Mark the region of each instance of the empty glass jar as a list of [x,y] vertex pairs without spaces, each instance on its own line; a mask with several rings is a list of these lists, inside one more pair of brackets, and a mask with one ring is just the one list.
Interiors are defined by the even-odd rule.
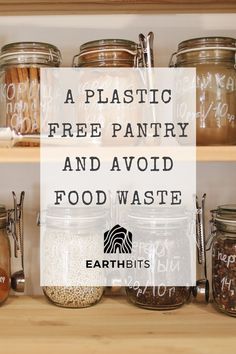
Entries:
[[[207,37],[203,38],[197,38],[184,41],[179,44],[177,52],[173,54],[170,65],[180,67],[196,67],[196,83],[197,95],[196,100],[196,137],[197,145],[232,145],[236,144],[236,102],[235,98],[236,92],[236,79],[235,62],[236,40],[232,38],[222,37]],[[176,56],[176,62],[172,59]]]
[[212,221],[213,225],[212,264],[212,281],[213,297],[215,305],[220,311],[232,316],[236,316],[236,205],[222,205],[212,212],[213,216]]
[[[61,54],[57,47],[48,43],[32,42],[20,42],[18,43],[11,43],[2,47],[0,55],[1,85],[0,105],[1,107],[1,126],[5,127],[9,127],[18,133],[25,135],[35,135],[40,133],[40,67],[56,67],[60,66],[61,60]],[[34,145],[34,143],[19,143],[19,145]]]

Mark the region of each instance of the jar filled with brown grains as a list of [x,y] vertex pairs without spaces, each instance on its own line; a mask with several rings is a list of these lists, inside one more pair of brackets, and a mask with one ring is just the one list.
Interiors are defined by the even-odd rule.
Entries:
[[213,227],[212,232],[213,239],[212,248],[212,287],[214,303],[217,309],[231,316],[236,316],[236,205],[223,205],[212,211],[212,223]]
[[[155,250],[156,254],[160,252],[160,255],[165,248],[169,255],[172,254],[177,255],[183,246],[183,243],[188,243],[188,239],[185,236],[181,237],[184,223],[188,222],[188,217],[181,212],[173,213],[173,210],[171,213],[165,209],[161,210],[154,208],[139,208],[135,210],[135,207],[128,215],[129,223],[129,230],[132,230],[137,239],[139,234],[145,235],[145,243],[148,248],[154,241],[154,247],[158,244],[158,249],[154,248]],[[164,284],[161,286],[139,286],[139,282],[134,279],[126,288],[126,294],[130,302],[142,308],[157,310],[170,310],[179,308],[189,300],[191,292],[191,288],[187,286],[165,286]],[[182,269],[182,274],[184,277],[184,272],[189,271],[180,264],[180,269]],[[151,279],[158,276],[153,273],[157,270],[154,269],[150,275]],[[176,243],[177,235],[180,236]]]
[[1,304],[8,298],[10,289],[10,244],[7,232],[7,212],[5,206],[1,205],[0,206],[0,304]]
[[99,256],[100,249],[99,247],[102,230],[106,228],[106,218],[107,214],[105,210],[99,210],[92,207],[84,208],[58,207],[52,206],[47,208],[46,217],[46,222],[41,224],[41,259],[41,271],[44,294],[49,301],[55,305],[68,308],[82,308],[91,306],[97,303],[101,300],[104,290],[103,286],[99,286],[99,278],[93,279],[97,286],[90,286],[91,282],[91,277],[94,277],[84,265],[85,263],[84,256],[89,259],[95,255]]
[[[1,126],[9,127],[17,133],[24,135],[40,135],[40,68],[45,67],[59,67],[61,63],[61,54],[58,48],[53,45],[47,43],[33,42],[18,42],[8,44],[2,47],[0,55],[1,85],[0,108],[1,106]],[[38,143],[21,142],[17,145],[31,146],[38,145]]]
[[[196,88],[197,92],[196,103],[196,139],[197,145],[236,145],[236,80],[235,61],[236,39],[225,37],[206,37],[204,38],[197,38],[184,41],[179,44],[177,52],[172,55],[170,65],[180,67],[196,67]],[[176,55],[176,62],[173,61]]]

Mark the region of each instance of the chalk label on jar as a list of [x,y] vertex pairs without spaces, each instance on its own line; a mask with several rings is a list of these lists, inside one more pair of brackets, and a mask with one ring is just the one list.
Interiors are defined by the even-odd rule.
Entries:
[[236,262],[236,255],[231,255],[225,254],[221,252],[218,252],[217,255],[217,259],[222,262],[226,264],[227,268],[229,268],[230,264],[232,264]]

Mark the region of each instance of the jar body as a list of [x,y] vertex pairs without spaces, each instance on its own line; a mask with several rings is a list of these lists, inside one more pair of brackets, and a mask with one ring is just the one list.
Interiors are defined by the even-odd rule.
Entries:
[[[105,39],[89,42],[81,45],[79,54],[74,57],[73,62],[73,66],[83,68],[130,68],[137,67],[139,62],[139,56],[138,45],[134,42],[122,39]],[[94,142],[92,138],[87,141],[88,144],[111,145],[131,145],[135,142],[136,138],[133,139],[132,142],[124,137],[119,137],[119,139],[113,139],[110,132],[111,128],[111,125],[110,127],[112,110],[102,109],[101,114],[97,114],[96,118],[96,122],[99,122],[103,128],[103,133],[99,140],[96,138]],[[108,88],[108,93],[112,88],[109,82],[116,82],[116,88],[118,92],[121,92],[132,87],[132,73],[127,74],[126,70],[111,70],[107,72],[105,84],[108,87],[102,86],[103,87]],[[129,122],[126,117],[132,117],[132,121],[140,122],[140,115],[137,108],[132,105],[128,105],[124,111],[123,105],[115,116],[113,113],[112,123],[125,125]],[[104,86],[104,72],[94,70],[91,80],[85,70],[84,73],[86,80],[86,88],[94,87],[94,83],[102,83]],[[88,107],[86,107],[86,122],[90,121],[94,123],[94,114],[98,109],[96,104],[90,103]]]
[[217,230],[214,239],[212,247],[212,287],[214,303],[217,308],[218,309],[226,314],[233,316],[236,316],[236,227],[235,229],[235,233],[230,233],[226,231]]
[[[174,217],[174,213],[170,214],[154,208],[149,210],[140,208],[140,211],[134,212],[134,215],[128,215],[130,224],[129,228],[134,234],[136,239],[142,240],[140,249],[143,249],[140,254],[141,259],[147,252],[148,249],[151,257],[156,254],[153,268],[148,278],[151,279],[155,278],[160,280],[160,273],[158,273],[159,263],[165,264],[169,264],[176,258],[181,260],[178,265],[182,280],[187,279],[190,269],[184,264],[183,260],[180,256],[184,246],[189,250],[187,257],[191,258],[190,245],[187,235],[183,234],[183,224],[190,225],[190,221],[186,215],[182,215],[182,212]],[[166,278],[161,278],[161,286],[140,286],[137,280],[133,279],[126,288],[126,293],[129,301],[138,306],[143,308],[155,310],[171,310],[179,308],[187,302],[190,297],[191,292],[191,288],[187,286],[175,286],[169,285],[170,283],[175,284],[176,280],[176,274],[168,272],[168,286],[165,284]],[[145,242],[142,238],[141,234],[145,235]],[[180,235],[178,242],[175,235]]]
[[[55,47],[47,43],[29,42],[24,42],[20,43],[13,43],[5,46],[1,49],[0,60],[1,74],[0,72],[1,90],[1,95],[0,102],[1,106],[2,126],[9,127],[17,133],[25,135],[36,135],[40,134],[40,68],[45,67],[56,67],[60,65],[61,58],[59,50]],[[18,145],[30,146],[39,145],[34,143],[24,143],[22,142]]]
[[71,308],[83,308],[92,306],[99,302],[102,297],[103,293],[103,287],[96,287],[74,286],[44,286],[43,289],[44,294],[49,301],[55,305],[62,307]]
[[[55,305],[68,308],[81,308],[91,306],[99,302],[102,297],[104,290],[103,286],[81,286],[76,284],[82,283],[86,283],[88,276],[85,268],[81,270],[80,255],[88,253],[88,247],[91,252],[97,252],[99,235],[95,224],[89,222],[88,215],[83,219],[83,215],[81,211],[82,219],[74,217],[73,212],[69,211],[69,218],[65,211],[63,219],[61,214],[57,217],[53,215],[46,224],[43,244],[44,250],[42,257],[43,261],[46,253],[47,258],[47,265],[44,261],[41,270],[47,274],[50,272],[50,277],[47,283],[43,288],[43,291],[48,300]],[[90,215],[92,220],[93,215]]]
[[176,67],[196,67],[196,139],[197,145],[236,145],[236,101],[235,103],[236,87],[235,54],[236,45],[234,39],[226,38],[210,38],[191,39],[180,43],[177,58]]
[[1,228],[0,231],[0,304],[2,304],[8,298],[10,290],[10,244],[6,229],[7,228]]
[[148,309],[161,310],[170,310],[179,308],[187,302],[190,296],[190,287],[160,286],[158,287],[132,287],[126,288],[126,293],[130,301],[136,305],[140,307]]

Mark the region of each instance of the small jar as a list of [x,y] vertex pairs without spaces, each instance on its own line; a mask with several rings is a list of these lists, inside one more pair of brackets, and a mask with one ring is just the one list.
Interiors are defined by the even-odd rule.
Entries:
[[10,244],[8,236],[6,226],[7,228],[7,212],[5,206],[1,205],[0,206],[0,304],[1,304],[8,298],[10,290]]
[[212,287],[214,303],[216,308],[228,315],[236,316],[236,205],[222,205],[212,212],[213,217],[212,222],[214,227],[212,249]]
[[[104,290],[103,286],[76,286],[78,277],[83,277],[85,283],[88,278],[87,270],[81,271],[80,262],[80,253],[88,254],[88,247],[93,253],[97,252],[98,244],[97,240],[100,236],[100,232],[102,228],[106,229],[106,215],[105,211],[99,211],[94,208],[56,208],[52,206],[48,208],[46,215],[46,222],[42,245],[41,254],[41,271],[47,276],[50,272],[49,285],[43,287],[43,291],[48,300],[55,305],[68,308],[82,308],[91,306],[99,302],[102,297]],[[43,261],[46,254],[47,259],[46,263]],[[61,282],[69,285],[61,286]]]
[[[171,250],[174,246],[173,239],[175,239],[177,235],[182,235],[182,231],[183,223],[188,222],[188,217],[182,214],[174,216],[171,212],[172,217],[165,211],[157,210],[154,208],[141,208],[136,210],[134,209],[129,213],[128,218],[129,229],[132,229],[135,235],[139,233],[145,233],[145,239],[148,245],[149,239],[152,243],[154,238],[158,232],[158,240],[160,240],[164,246],[167,242]],[[136,305],[143,308],[157,310],[170,310],[178,308],[185,304],[190,297],[191,292],[191,288],[186,286],[165,286],[165,285],[153,287],[149,286],[138,286],[134,278],[134,284],[126,288],[126,293],[129,300]],[[181,237],[178,243],[178,247],[182,247],[184,243],[188,242],[187,238],[185,236]],[[153,277],[152,273],[149,277]]]
[[85,43],[80,46],[80,53],[74,56],[73,61],[73,66],[76,67],[137,67],[139,63],[139,55],[138,44],[132,41],[121,39],[102,39]]
[[[6,45],[1,48],[0,58],[1,80],[1,94],[0,99],[2,126],[9,127],[18,133],[25,135],[35,135],[40,133],[40,68],[45,67],[59,67],[61,62],[61,54],[57,47],[47,43],[33,42],[21,42],[17,43],[11,43]],[[22,143],[18,145],[35,145],[35,143]]]
[[[179,44],[177,52],[172,55],[170,65],[178,67],[196,67],[196,88],[197,92],[196,103],[196,139],[197,145],[236,145],[236,99],[235,101],[236,87],[235,54],[236,48],[236,40],[232,38],[222,37],[206,37],[204,38],[197,38],[184,41]],[[176,62],[172,59],[176,56]]]

